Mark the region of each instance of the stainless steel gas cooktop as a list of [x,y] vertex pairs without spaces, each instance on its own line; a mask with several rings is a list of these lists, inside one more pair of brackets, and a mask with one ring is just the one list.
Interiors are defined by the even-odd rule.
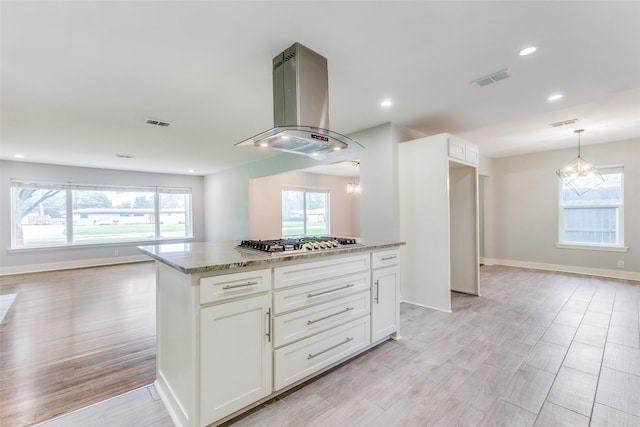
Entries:
[[240,249],[245,249],[273,255],[287,253],[297,253],[311,251],[321,251],[341,248],[344,247],[358,245],[355,238],[350,238],[326,236],[315,236],[313,237],[284,237],[280,239],[270,240],[243,240],[238,247]]

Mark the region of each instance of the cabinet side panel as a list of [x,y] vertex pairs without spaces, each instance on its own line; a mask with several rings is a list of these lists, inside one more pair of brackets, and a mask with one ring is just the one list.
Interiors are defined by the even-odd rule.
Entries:
[[437,135],[400,144],[400,190],[401,240],[406,241],[406,246],[401,249],[402,301],[449,312],[451,308],[450,299],[450,268],[448,176],[449,170],[447,135]]
[[181,419],[185,425],[193,425],[195,414],[195,348],[196,312],[194,306],[194,292],[190,277],[160,263],[157,263],[157,379],[164,394],[168,394],[169,399],[164,400],[165,405],[171,406],[170,412]]

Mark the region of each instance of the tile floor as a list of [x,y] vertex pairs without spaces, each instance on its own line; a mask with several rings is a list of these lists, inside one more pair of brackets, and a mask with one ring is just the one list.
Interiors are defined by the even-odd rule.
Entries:
[[[227,424],[237,426],[373,426],[640,426],[640,283],[635,282],[486,265],[481,271],[482,298],[453,293],[451,314],[403,304],[401,319],[402,340],[386,342],[294,391],[287,393]],[[39,425],[41,426],[169,426],[173,425],[151,385]]]

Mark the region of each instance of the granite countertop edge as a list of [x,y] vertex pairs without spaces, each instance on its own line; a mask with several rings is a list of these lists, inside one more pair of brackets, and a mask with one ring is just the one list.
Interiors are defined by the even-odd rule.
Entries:
[[[403,242],[372,242],[359,242],[357,246],[340,248],[331,250],[303,253],[297,253],[285,255],[249,254],[250,259],[231,261],[223,261],[219,262],[211,259],[200,259],[187,251],[175,251],[162,255],[163,244],[138,246],[139,250],[150,257],[185,274],[193,274],[238,269],[246,267],[263,266],[283,263],[289,261],[319,258],[350,253],[366,252],[375,250],[398,247],[407,244]],[[203,251],[209,248],[214,248],[234,254],[229,251],[236,251],[235,244],[231,245],[227,242],[216,243],[211,241],[187,245],[195,245]]]

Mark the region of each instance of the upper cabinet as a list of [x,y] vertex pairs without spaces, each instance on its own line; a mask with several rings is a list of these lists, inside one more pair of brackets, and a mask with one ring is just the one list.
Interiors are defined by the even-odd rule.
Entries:
[[457,160],[461,160],[467,163],[475,165],[479,165],[479,151],[476,145],[465,141],[456,137],[452,135],[448,135],[448,149],[449,157]]

